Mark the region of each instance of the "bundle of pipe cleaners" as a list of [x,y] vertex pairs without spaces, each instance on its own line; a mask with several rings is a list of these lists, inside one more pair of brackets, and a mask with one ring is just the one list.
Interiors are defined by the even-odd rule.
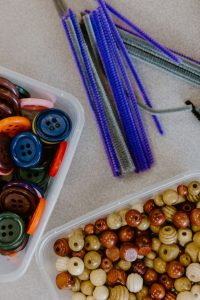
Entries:
[[[85,11],[83,15],[82,24],[79,23],[73,11],[69,9],[67,15],[61,0],[55,2],[62,18],[62,24],[69,42],[75,59],[92,109],[97,122],[102,139],[114,176],[118,176],[125,175],[133,171],[138,172],[145,171],[151,168],[154,162],[154,159],[150,143],[142,117],[140,107],[150,112],[154,122],[160,134],[163,134],[163,129],[157,116],[153,109],[152,103],[147,93],[137,70],[131,56],[139,58],[157,65],[163,65],[168,64],[169,71],[185,79],[188,79],[194,83],[198,80],[199,70],[194,63],[168,49],[160,44],[147,34],[120,14],[119,12],[109,5],[103,0],[98,0],[99,6],[93,12]],[[112,18],[111,13],[117,17],[127,25],[135,32],[133,33],[120,29],[115,24]],[[145,103],[139,107],[133,87],[133,82],[135,82]],[[186,110],[194,111],[193,103],[187,103],[188,107],[175,110],[173,111]]]

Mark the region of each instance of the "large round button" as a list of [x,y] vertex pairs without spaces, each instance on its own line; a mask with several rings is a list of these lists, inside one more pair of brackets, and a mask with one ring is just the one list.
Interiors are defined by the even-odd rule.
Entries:
[[25,232],[25,226],[23,220],[17,215],[13,213],[7,212],[5,213],[0,214],[0,250],[8,251],[11,250],[18,248],[22,243],[26,235]]
[[35,118],[33,122],[33,131],[45,142],[56,143],[66,139],[69,135],[71,131],[72,126],[71,121],[68,115],[62,111],[58,109],[49,109],[39,113]]
[[33,194],[35,198],[36,196],[37,198],[37,194],[35,190],[35,189],[32,184],[27,182],[21,181],[13,181],[9,180],[11,181],[7,182],[8,183],[4,185],[3,190],[4,190],[10,187],[19,187],[23,189],[27,190]]
[[1,77],[0,78],[0,87],[2,87],[8,90],[14,94],[17,98],[19,97],[19,93],[17,88],[12,82],[5,78]]
[[19,180],[23,180],[29,182],[34,183],[40,186],[49,179],[48,172],[49,167],[47,165],[43,165],[38,167],[27,169],[23,169],[21,168],[17,169],[16,174],[16,175]]
[[11,140],[10,137],[3,133],[0,133],[0,175],[4,175],[3,176],[11,174],[13,170],[14,166],[9,154],[10,150],[10,144]]
[[42,145],[38,137],[33,134],[33,133],[29,132],[25,132],[18,135],[14,137],[11,143],[11,156],[14,162],[18,167],[25,168],[29,168],[37,166],[40,162],[42,157]]
[[37,112],[35,113],[48,109],[53,108],[54,106],[53,102],[52,102],[49,100],[34,98],[24,98],[26,99],[21,99],[20,102],[21,109],[32,112]]
[[20,215],[20,216],[24,217],[28,217],[33,214],[37,206],[38,202],[38,197],[33,195],[30,191],[27,190],[20,187],[18,187],[12,186],[14,187],[9,187],[3,190],[0,195],[0,204],[2,211],[10,211]]
[[11,137],[13,137],[17,135],[18,133],[30,130],[31,126],[31,122],[27,118],[19,116],[15,116],[13,117],[9,117],[5,119],[0,120],[0,133],[2,133],[2,132],[7,134]]

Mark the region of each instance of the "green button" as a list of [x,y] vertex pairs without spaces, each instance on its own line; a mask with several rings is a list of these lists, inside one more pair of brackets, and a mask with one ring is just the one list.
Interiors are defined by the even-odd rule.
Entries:
[[23,181],[28,181],[39,185],[39,184],[44,182],[48,176],[48,170],[47,166],[42,166],[40,167],[32,168],[28,169],[24,169],[20,168],[17,170],[17,175],[18,179],[25,180]]
[[0,250],[7,250],[7,251],[15,249],[19,247],[19,246],[23,241],[26,235],[25,234],[25,225],[22,219],[17,215],[13,213],[7,212],[5,213],[0,214]]

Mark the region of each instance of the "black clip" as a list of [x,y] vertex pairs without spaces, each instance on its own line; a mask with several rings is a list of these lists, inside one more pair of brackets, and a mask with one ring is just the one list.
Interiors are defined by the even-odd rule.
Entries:
[[187,105],[191,105],[192,107],[192,112],[196,118],[200,121],[200,114],[199,110],[197,110],[194,104],[189,100],[188,100],[184,103]]

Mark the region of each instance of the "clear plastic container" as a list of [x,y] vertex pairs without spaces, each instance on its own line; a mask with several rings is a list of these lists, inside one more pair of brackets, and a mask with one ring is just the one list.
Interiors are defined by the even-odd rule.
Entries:
[[176,188],[180,184],[188,183],[191,181],[196,180],[200,181],[200,172],[195,172],[184,175],[186,174],[181,174],[168,180],[153,186],[148,187],[142,192],[138,194],[134,194],[117,201],[91,212],[68,223],[60,227],[54,229],[47,233],[42,239],[40,245],[37,249],[36,254],[36,259],[38,267],[41,272],[43,278],[47,285],[48,290],[53,300],[70,300],[71,292],[66,290],[62,291],[58,290],[55,284],[55,280],[57,273],[55,268],[56,258],[57,258],[53,250],[53,246],[55,241],[59,238],[67,236],[70,232],[77,228],[82,227],[88,223],[94,222],[98,218],[104,217],[110,213],[124,207],[129,207],[140,202],[144,202],[152,197],[168,188]]
[[49,186],[45,196],[47,203],[44,213],[36,232],[29,240],[27,245],[24,250],[18,253],[16,257],[0,256],[0,282],[14,281],[23,275],[27,269],[34,254],[37,246],[42,235],[58,198],[63,185],[75,152],[84,124],[84,111],[79,101],[74,96],[70,94],[34,80],[17,73],[13,72],[2,67],[0,67],[0,76],[4,77],[21,86],[28,90],[31,94],[31,96],[40,98],[49,99],[56,101],[55,106],[67,112],[72,121],[72,132],[69,139],[69,145],[59,172],[56,177],[50,180]]

